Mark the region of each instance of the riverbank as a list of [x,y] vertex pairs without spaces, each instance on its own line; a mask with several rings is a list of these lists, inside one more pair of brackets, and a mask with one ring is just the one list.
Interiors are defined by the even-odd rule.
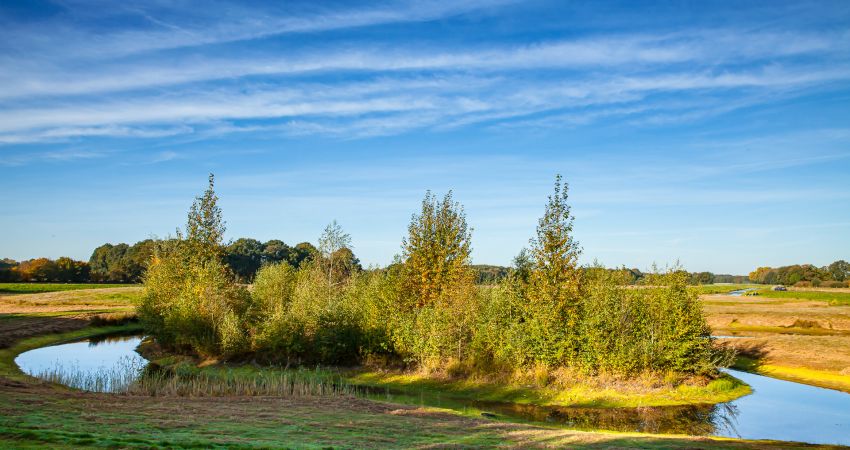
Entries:
[[158,397],[85,393],[39,382],[20,373],[13,361],[18,352],[42,345],[54,344],[82,337],[128,329],[127,325],[120,327],[92,327],[65,333],[29,337],[2,351],[0,365],[0,445],[10,448],[42,447],[63,448],[126,447],[162,447],[175,448],[224,446],[235,448],[291,446],[301,448],[349,447],[364,448],[402,448],[434,446],[525,448],[560,447],[583,448],[692,448],[717,449],[840,448],[833,446],[816,446],[763,441],[744,441],[714,438],[605,432],[586,432],[468,417],[443,409],[396,404],[351,397],[183,397]]
[[515,381],[496,383],[483,379],[457,379],[411,372],[376,370],[358,370],[351,373],[347,378],[352,384],[412,392],[431,397],[448,396],[459,399],[471,399],[488,402],[502,402],[543,406],[594,408],[628,408],[723,403],[751,393],[747,385],[728,375],[723,375],[715,379],[665,381],[659,377],[625,380],[614,378],[565,377],[552,379],[544,384],[519,384]]
[[[157,397],[86,393],[40,382],[21,373],[14,364],[14,357],[20,351],[114,330],[84,326],[78,329],[61,333],[41,334],[35,329],[0,352],[0,446],[7,448],[29,448],[166,447],[170,448],[211,447],[247,448],[252,447],[345,448],[478,447],[525,448],[648,448],[765,449],[840,448],[833,446],[817,446],[792,443],[630,433],[586,432],[544,426],[488,420],[481,417],[465,417],[449,410],[383,402],[359,398],[291,397]],[[31,317],[19,314],[0,314],[0,322],[11,326]],[[64,319],[63,314],[77,314],[71,310],[53,316],[52,320]],[[41,331],[54,329],[46,324]],[[49,322],[50,317],[37,316]]]

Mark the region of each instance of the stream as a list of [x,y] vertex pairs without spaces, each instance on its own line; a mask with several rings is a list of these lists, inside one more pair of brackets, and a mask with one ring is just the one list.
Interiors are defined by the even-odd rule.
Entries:
[[[629,408],[592,408],[552,407],[443,398],[431,405],[458,410],[477,410],[508,419],[549,423],[582,430],[603,430],[719,436],[752,439],[766,439],[824,444],[850,445],[850,394],[838,391],[805,385],[734,370],[726,368],[725,372],[752,386],[753,393],[733,401],[714,405],[699,405]],[[135,350],[143,338],[139,334],[96,338],[39,348],[21,354],[14,360],[25,373],[80,389],[105,392],[118,391],[122,386],[115,382],[103,382],[103,373],[125,372],[121,379],[131,380],[140,375],[146,362]],[[391,401],[409,401],[416,396],[409,393],[371,390],[369,397]]]

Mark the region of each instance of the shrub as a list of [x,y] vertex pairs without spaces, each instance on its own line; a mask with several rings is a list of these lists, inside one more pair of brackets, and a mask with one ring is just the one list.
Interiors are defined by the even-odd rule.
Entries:
[[248,291],[237,285],[227,266],[215,258],[204,261],[197,261],[187,254],[188,247],[184,241],[178,241],[159,248],[145,276],[145,289],[138,311],[139,318],[149,332],[163,345],[186,350],[205,356],[221,356],[230,357],[248,351],[246,317],[251,301]]

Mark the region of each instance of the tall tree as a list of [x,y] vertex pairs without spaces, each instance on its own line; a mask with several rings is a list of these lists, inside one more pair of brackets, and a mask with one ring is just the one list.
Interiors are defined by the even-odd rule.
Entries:
[[568,201],[568,185],[562,182],[561,176],[557,174],[554,186],[554,192],[548,199],[543,216],[539,219],[535,237],[530,242],[531,246],[530,251],[533,263],[527,291],[528,310],[527,325],[535,355],[543,362],[549,364],[556,364],[564,362],[573,356],[577,344],[575,328],[579,320],[579,305],[581,297],[581,282],[582,272],[578,266],[578,260],[580,249],[573,236],[573,218]]
[[339,255],[338,252],[344,248],[351,249],[351,238],[349,234],[345,233],[335,219],[325,229],[319,239],[319,250],[322,256],[323,261],[326,266],[325,270],[327,274],[328,284],[335,284],[334,275],[334,271],[335,261]]
[[465,214],[461,205],[453,201],[452,192],[448,192],[440,202],[429,190],[422,201],[420,213],[412,216],[408,231],[408,236],[402,243],[408,287],[414,294],[418,307],[440,301],[444,294],[451,291],[453,287],[459,284],[469,284],[474,276],[469,267],[471,250],[471,230],[467,225]]
[[222,246],[224,233],[226,228],[221,209],[218,205],[218,197],[214,190],[214,176],[211,172],[208,179],[210,184],[201,197],[196,197],[189,211],[186,232],[186,237],[196,256],[203,258],[221,258],[223,251]]

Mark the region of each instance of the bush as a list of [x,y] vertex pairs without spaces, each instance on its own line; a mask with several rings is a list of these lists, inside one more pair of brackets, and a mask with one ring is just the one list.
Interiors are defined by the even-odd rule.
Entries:
[[138,310],[139,318],[149,332],[164,346],[186,350],[207,357],[231,357],[248,351],[247,315],[251,304],[251,298],[246,289],[237,285],[233,276],[226,265],[218,259],[198,260],[191,257],[186,241],[173,241],[159,248],[145,276],[145,289]]

